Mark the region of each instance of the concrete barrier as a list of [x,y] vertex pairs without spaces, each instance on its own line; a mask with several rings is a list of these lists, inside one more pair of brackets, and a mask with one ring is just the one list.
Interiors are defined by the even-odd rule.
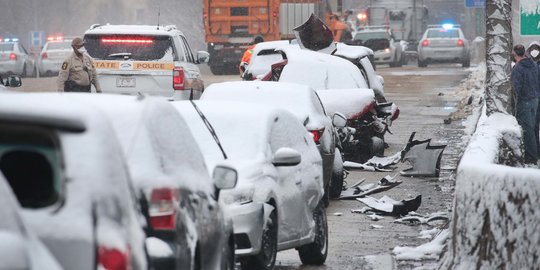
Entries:
[[447,249],[440,262],[438,269],[540,269],[540,169],[509,167],[498,163],[505,147],[520,156],[521,131],[514,117],[502,114],[494,114],[489,117],[482,116],[458,167],[453,215]]

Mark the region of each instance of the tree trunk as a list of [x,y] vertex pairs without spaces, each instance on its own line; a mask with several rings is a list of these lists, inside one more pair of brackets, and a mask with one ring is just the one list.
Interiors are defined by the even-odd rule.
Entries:
[[513,114],[514,105],[512,101],[510,76],[511,70],[512,34],[511,24],[512,14],[511,0],[486,0],[486,94],[487,116],[497,112]]

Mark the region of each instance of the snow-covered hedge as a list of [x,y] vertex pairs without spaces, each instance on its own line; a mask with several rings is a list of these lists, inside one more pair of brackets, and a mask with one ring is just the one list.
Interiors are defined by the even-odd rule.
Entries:
[[540,215],[540,170],[529,168],[516,168],[497,164],[505,147],[520,155],[519,146],[521,131],[514,117],[498,113],[488,117],[482,116],[460,163],[457,174],[454,207],[447,250],[443,257],[439,266],[440,269],[538,269],[540,262]]

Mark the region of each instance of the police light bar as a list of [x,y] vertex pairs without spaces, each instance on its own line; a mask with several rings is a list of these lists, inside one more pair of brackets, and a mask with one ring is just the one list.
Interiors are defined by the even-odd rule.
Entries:
[[454,25],[450,23],[446,23],[442,25],[442,28],[446,30],[448,30],[453,29]]
[[17,42],[20,40],[17,38],[4,38],[3,41],[6,42]]

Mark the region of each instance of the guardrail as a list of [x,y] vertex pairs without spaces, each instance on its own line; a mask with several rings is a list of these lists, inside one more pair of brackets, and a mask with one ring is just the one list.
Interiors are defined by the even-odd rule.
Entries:
[[489,117],[483,116],[478,123],[477,128],[460,162],[457,174],[453,215],[451,223],[448,247],[439,265],[438,269],[538,269],[540,262],[540,193],[540,169],[510,167],[498,164],[504,149],[510,149],[520,154],[520,143],[521,131],[514,117],[498,113]]

